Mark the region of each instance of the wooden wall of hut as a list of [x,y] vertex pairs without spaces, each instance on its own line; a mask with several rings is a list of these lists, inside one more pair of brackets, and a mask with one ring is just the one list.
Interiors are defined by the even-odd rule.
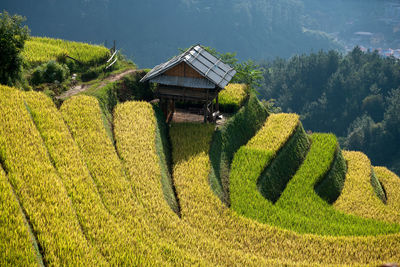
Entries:
[[184,62],[182,62],[174,67],[166,71],[165,71],[164,75],[170,76],[187,77],[195,78],[199,78],[206,79],[195,70]]

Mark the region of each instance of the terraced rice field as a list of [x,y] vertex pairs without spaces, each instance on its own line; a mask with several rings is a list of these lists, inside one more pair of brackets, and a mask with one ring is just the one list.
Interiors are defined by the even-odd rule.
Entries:
[[25,92],[0,85],[0,265],[43,265],[55,266],[75,264],[89,266],[126,265],[174,266],[179,265],[224,266],[315,265],[377,265],[389,262],[400,262],[400,225],[398,211],[400,207],[400,178],[383,167],[372,167],[367,157],[359,152],[341,151],[335,136],[328,134],[306,135],[296,114],[279,114],[267,116],[254,98],[250,97],[224,127],[216,130],[213,124],[179,123],[166,128],[152,104],[144,102],[127,102],[116,106],[113,116],[113,139],[105,131],[98,100],[87,96],[77,96],[65,101],[59,109],[43,93]]
[[44,37],[33,37],[26,41],[24,49],[22,53],[23,58],[29,63],[35,65],[53,60],[59,60],[67,55],[76,59],[85,64],[104,63],[110,55],[109,51],[106,47],[97,45],[90,45],[90,44]]

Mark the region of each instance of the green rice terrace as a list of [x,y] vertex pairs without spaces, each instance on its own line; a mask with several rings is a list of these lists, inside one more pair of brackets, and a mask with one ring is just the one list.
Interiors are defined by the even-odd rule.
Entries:
[[[61,266],[66,265],[89,266],[126,265],[173,266],[189,265],[212,266],[337,265],[378,265],[400,261],[400,178],[384,167],[374,167],[362,152],[342,151],[336,137],[329,133],[306,133],[297,114],[270,114],[246,85],[230,84],[220,94],[220,110],[230,110],[232,115],[221,125],[210,123],[166,123],[159,103],[149,103],[151,86],[137,83],[147,72],[137,70],[135,65],[122,60],[107,74],[101,73],[86,81],[83,69],[102,70],[111,54],[105,47],[45,38],[34,38],[27,42],[24,56],[31,71],[25,75],[33,75],[34,69],[50,60],[74,65],[64,55],[78,59],[83,64],[75,66],[79,84],[88,84],[83,91],[60,99],[56,98],[64,91],[49,92],[47,87],[43,92],[21,90],[0,85],[0,266]],[[132,70],[123,80],[107,80],[108,75]],[[129,92],[128,85],[136,89]]]

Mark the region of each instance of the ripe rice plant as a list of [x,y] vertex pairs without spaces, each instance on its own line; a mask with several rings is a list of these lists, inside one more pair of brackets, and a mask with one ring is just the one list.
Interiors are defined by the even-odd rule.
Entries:
[[125,174],[123,165],[119,159],[112,142],[105,130],[101,116],[101,110],[98,101],[93,97],[86,96],[82,95],[71,98],[64,102],[61,109],[64,118],[75,140],[80,148],[89,170],[97,185],[102,200],[107,208],[116,218],[125,223],[125,226],[129,225],[135,233],[154,255],[154,253],[162,255],[164,249],[175,255],[164,255],[164,260],[176,264],[185,260],[189,262],[190,257],[179,251],[159,238],[153,231],[157,228],[150,227],[145,217],[146,212],[141,205],[141,201],[137,200],[135,189],[128,180]]
[[[148,255],[146,251],[147,249],[138,239],[135,231],[131,228],[126,227],[110,214],[108,210],[104,205],[95,183],[88,170],[80,152],[61,116],[51,99],[41,93],[33,92],[26,93],[25,99],[38,129],[41,134],[56,168],[71,198],[72,203],[77,213],[80,223],[84,229],[87,237],[112,265],[119,264],[135,265],[144,262],[155,264],[161,264],[155,253]],[[100,179],[95,179],[96,182],[102,182]]]
[[0,164],[0,266],[27,266],[34,265],[39,263],[34,247],[34,241],[30,236],[27,224],[24,220],[23,214],[16,197],[3,169]]
[[249,95],[249,89],[247,85],[245,84],[229,84],[229,85],[225,87],[225,89],[220,92],[218,98],[219,96],[219,100],[220,110],[223,112],[232,112],[230,113],[237,111],[241,107],[248,97]]
[[6,170],[10,181],[22,206],[26,213],[40,246],[43,260],[46,265],[67,265],[73,263],[86,266],[91,265],[101,265],[105,263],[104,259],[89,243],[85,237],[65,188],[52,164],[42,139],[31,119],[23,100],[22,91],[4,86],[0,86],[0,153],[4,169]]
[[394,173],[384,167],[373,167],[373,169],[375,173],[383,187],[386,194],[387,200],[386,205],[394,210],[400,210],[400,180],[398,176]]
[[156,151],[156,135],[155,127],[157,126],[153,109],[150,104],[143,102],[127,102],[117,106],[114,112],[115,137],[117,149],[127,171],[127,175],[134,188],[138,198],[144,208],[143,218],[149,223],[149,227],[153,227],[154,231],[163,239],[168,240],[178,248],[189,253],[197,258],[203,259],[201,264],[224,265],[268,265],[275,261],[268,260],[261,256],[255,257],[250,253],[241,251],[237,249],[231,249],[220,243],[211,236],[205,235],[198,229],[190,227],[185,220],[180,219],[171,209],[165,201],[160,181],[161,177],[160,163]]
[[[400,223],[400,216],[398,209],[394,209],[384,203],[376,194],[374,190],[372,180],[376,178],[370,162],[366,155],[360,152],[353,152],[345,151],[344,156],[348,163],[348,170],[346,177],[345,184],[341,195],[334,204],[335,208],[344,212],[368,218],[378,219],[384,221]],[[391,186],[392,190],[399,190],[400,188],[397,184],[397,186]]]
[[85,64],[91,65],[95,63],[102,63],[110,56],[110,52],[106,47],[84,43],[63,40],[43,37],[32,37],[31,39],[26,41],[23,53],[22,54],[26,61],[34,65],[46,62],[50,60],[57,60],[68,55],[76,59]]
[[255,256],[260,256],[272,259],[284,260],[306,265],[329,264],[353,264],[357,265],[370,264],[380,264],[384,262],[394,262],[399,261],[400,249],[396,245],[399,241],[399,234],[370,237],[335,237],[312,235],[300,235],[293,232],[262,224],[240,216],[226,207],[212,192],[207,178],[210,165],[207,154],[213,130],[209,125],[198,125],[174,124],[170,130],[174,163],[173,176],[181,206],[182,218],[194,227],[211,236],[229,248],[238,248],[243,251],[251,252]]

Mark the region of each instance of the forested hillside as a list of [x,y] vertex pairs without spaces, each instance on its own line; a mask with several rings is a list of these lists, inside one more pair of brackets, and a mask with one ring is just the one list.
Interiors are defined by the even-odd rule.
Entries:
[[188,47],[197,43],[215,48],[221,52],[237,52],[239,60],[273,58],[277,56],[288,57],[297,53],[308,52],[312,50],[340,48],[324,34],[304,31],[303,26],[303,6],[301,1],[293,0],[282,0],[278,1],[268,0],[208,0],[202,1],[180,0],[160,1],[156,0],[138,1],[77,0],[71,1],[51,0],[41,1],[23,0],[24,3],[7,0],[1,6],[11,13],[23,14],[26,18],[32,35],[57,37],[65,39],[96,43],[106,43],[110,48],[113,40],[117,40],[117,47],[122,48],[125,54],[130,57],[141,67],[151,67],[165,60],[165,55],[175,54],[178,48]]
[[304,23],[306,27],[315,30],[326,32],[334,36],[349,49],[353,48],[356,45],[362,45],[368,48],[372,47],[386,49],[390,48],[395,49],[399,48],[400,34],[400,6],[399,1],[383,0],[366,0],[362,1],[354,0],[339,0],[331,1],[309,0],[303,0],[305,17]]
[[389,166],[398,173],[400,172],[400,122],[399,118],[400,110],[400,61],[391,57],[385,59],[376,53],[363,53],[359,48],[355,48],[350,54],[342,55],[335,51],[324,52],[295,56],[288,60],[279,59],[264,65],[265,70],[264,75],[265,80],[260,92],[263,99],[275,99],[275,105],[287,112],[295,112],[299,114],[306,129],[313,131],[332,132],[340,136],[342,145],[347,149],[364,151],[372,160],[373,164]]

